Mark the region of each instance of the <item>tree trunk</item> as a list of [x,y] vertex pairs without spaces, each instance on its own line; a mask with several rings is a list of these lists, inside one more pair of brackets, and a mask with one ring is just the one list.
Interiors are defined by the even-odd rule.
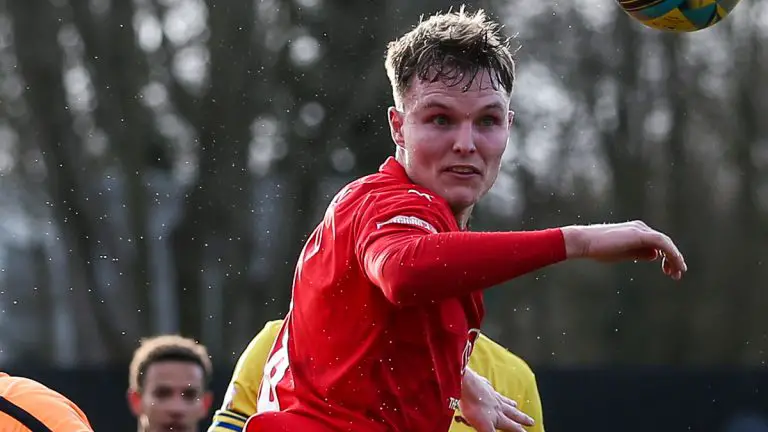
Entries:
[[[611,222],[621,222],[645,218],[647,205],[646,188],[649,170],[643,147],[642,128],[644,113],[648,112],[647,100],[643,99],[639,74],[640,61],[637,49],[641,41],[639,33],[633,28],[617,21],[614,31],[614,39],[619,57],[617,64],[617,124],[613,130],[604,131],[601,140],[612,175],[613,184]],[[642,321],[645,308],[644,297],[639,291],[643,289],[642,273],[630,264],[617,264],[606,270],[611,273],[612,284],[605,287],[615,299],[614,306],[606,308],[606,325],[604,329],[607,345],[615,348],[607,360],[622,362],[641,360],[647,339],[644,333],[631,324],[636,321]]]
[[[207,92],[202,98],[201,113],[202,120],[198,129],[198,179],[185,199],[180,224],[173,230],[172,239],[176,272],[177,296],[180,306],[180,326],[182,334],[199,339],[203,336],[203,276],[207,270],[217,267],[224,277],[219,281],[224,302],[224,311],[213,312],[229,318],[229,311],[243,302],[243,295],[257,288],[250,286],[249,271],[253,249],[253,214],[252,178],[248,170],[248,162],[251,139],[250,127],[265,96],[252,90],[257,88],[255,72],[259,70],[257,48],[253,42],[254,2],[235,2],[224,5],[207,1],[210,31],[208,49],[210,54],[209,85]],[[226,246],[219,248],[207,247],[216,243],[215,238],[222,240]]]
[[38,140],[46,167],[53,212],[70,252],[68,258],[74,262],[71,268],[76,269],[85,284],[71,287],[82,301],[87,301],[89,311],[97,324],[94,330],[99,336],[97,341],[88,341],[91,348],[97,342],[106,348],[107,360],[120,358],[126,351],[118,326],[99,292],[100,287],[94,269],[93,260],[96,256],[92,242],[95,238],[84,213],[83,197],[80,193],[82,185],[78,185],[72,155],[79,147],[79,141],[73,132],[62,80],[62,54],[57,41],[57,35],[61,21],[61,12],[48,3],[9,2],[9,8],[14,19],[14,38],[16,42],[18,62],[24,79],[28,85],[25,95],[38,131]]
[[149,272],[150,253],[148,244],[146,173],[151,146],[156,144],[154,129],[149,113],[140,103],[141,86],[146,83],[147,71],[143,53],[138,49],[133,24],[134,9],[131,1],[112,2],[106,21],[94,16],[87,2],[76,1],[70,3],[74,22],[82,38],[87,58],[86,64],[94,80],[98,105],[94,114],[98,124],[107,132],[114,157],[113,163],[120,168],[124,207],[127,214],[128,254],[126,261],[130,263],[124,271],[128,280],[123,285],[123,289],[130,293],[135,306],[131,322],[141,336],[151,336],[157,327],[154,323],[159,312],[153,310],[151,278]]
[[730,330],[727,334],[726,352],[730,353],[729,363],[740,364],[751,358],[758,360],[764,355],[756,345],[764,336],[764,329],[756,326],[765,315],[765,310],[760,308],[761,300],[765,301],[764,289],[765,283],[760,277],[761,266],[760,259],[761,250],[765,247],[765,236],[758,206],[758,171],[753,157],[760,134],[760,110],[755,99],[755,92],[766,75],[760,71],[758,35],[755,28],[738,51],[736,73],[739,77],[733,118],[737,119],[736,136],[731,140],[734,166],[739,175],[738,195],[733,219],[737,228],[736,234],[731,243],[731,266],[724,289],[728,289],[731,299]]

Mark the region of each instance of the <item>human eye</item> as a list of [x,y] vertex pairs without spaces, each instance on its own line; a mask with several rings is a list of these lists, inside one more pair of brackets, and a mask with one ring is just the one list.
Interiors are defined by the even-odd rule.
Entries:
[[183,392],[182,396],[186,401],[190,402],[195,401],[199,398],[200,392],[196,389],[190,389]]
[[446,126],[450,123],[448,117],[442,114],[438,114],[431,117],[430,120],[431,123],[437,126]]
[[158,387],[152,392],[154,397],[159,400],[161,400],[169,398],[173,393],[173,392],[170,388],[164,387]]
[[498,125],[501,122],[498,116],[491,115],[487,115],[482,117],[479,119],[479,124],[484,127],[490,127]]

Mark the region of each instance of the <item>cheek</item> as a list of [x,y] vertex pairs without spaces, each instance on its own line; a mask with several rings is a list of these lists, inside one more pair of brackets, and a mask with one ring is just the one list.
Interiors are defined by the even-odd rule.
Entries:
[[410,124],[409,126],[403,129],[406,144],[411,147],[422,147],[434,141],[436,137],[440,134],[439,130],[429,125],[421,124]]
[[499,171],[500,173],[499,164],[489,167],[486,179],[485,178],[484,186],[486,191],[491,189],[495,183],[498,177]]
[[446,134],[434,131],[426,130],[422,130],[412,135],[408,142],[408,151],[418,160],[420,164],[430,164],[435,162],[442,157],[446,151],[450,151],[450,144],[445,144],[450,141],[445,136]]
[[154,399],[147,399],[143,404],[143,410],[144,414],[151,417],[153,413],[157,411],[161,405],[161,404],[158,400]]
[[188,407],[187,412],[194,420],[198,421],[202,419],[203,417],[207,415],[207,410],[205,404],[201,399],[197,401],[189,404]]
[[492,184],[496,179],[498,175],[503,155],[506,149],[508,137],[508,134],[493,134],[485,143],[483,147],[482,156],[486,165],[487,171],[487,183]]
[[483,155],[489,166],[497,166],[500,162],[503,155],[506,149],[509,136],[509,132],[499,132],[486,135],[484,140],[483,151]]

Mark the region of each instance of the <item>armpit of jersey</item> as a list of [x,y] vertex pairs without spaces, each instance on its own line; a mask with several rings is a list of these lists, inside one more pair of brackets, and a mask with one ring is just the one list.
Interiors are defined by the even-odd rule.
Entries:
[[411,216],[397,215],[384,222],[381,222],[376,224],[377,229],[380,229],[384,226],[391,224],[400,224],[409,225],[421,228],[426,230],[432,233],[438,233],[437,229],[431,224],[415,216]]

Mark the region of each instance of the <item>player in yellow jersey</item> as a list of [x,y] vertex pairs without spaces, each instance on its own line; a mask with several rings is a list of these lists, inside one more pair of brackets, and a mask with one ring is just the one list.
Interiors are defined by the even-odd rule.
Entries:
[[[534,432],[544,432],[541,402],[534,374],[528,365],[521,359],[490,339],[481,334],[476,342],[469,364],[471,369],[490,381],[493,387],[501,394],[517,402],[520,410],[534,419],[535,424],[527,430]],[[246,420],[256,411],[257,398],[266,359],[283,321],[272,321],[267,323],[260,333],[252,340],[241,356],[236,366],[222,406],[215,414],[208,432],[241,432]],[[451,426],[450,432],[470,432],[475,430],[462,422],[458,411]]]

